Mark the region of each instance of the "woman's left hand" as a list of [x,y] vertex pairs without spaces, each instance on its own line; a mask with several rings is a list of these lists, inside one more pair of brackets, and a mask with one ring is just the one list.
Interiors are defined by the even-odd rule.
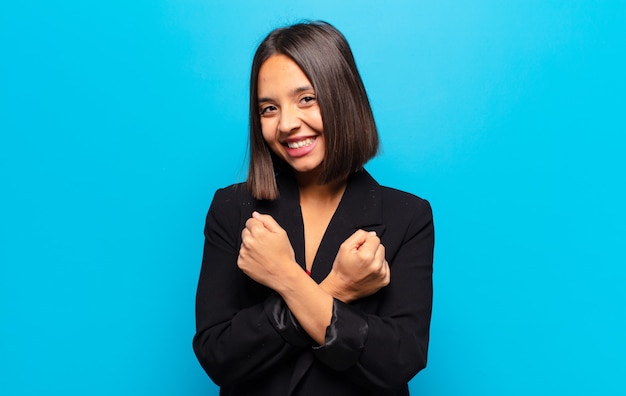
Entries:
[[280,286],[281,275],[285,274],[286,270],[298,265],[295,260],[295,254],[285,231],[270,215],[265,215],[253,212],[252,217],[248,219],[242,233],[242,241],[237,262],[238,267],[251,278],[260,283],[275,290]]

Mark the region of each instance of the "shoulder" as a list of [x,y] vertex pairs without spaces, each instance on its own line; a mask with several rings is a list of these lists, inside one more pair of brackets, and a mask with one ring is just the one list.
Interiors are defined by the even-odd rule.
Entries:
[[348,182],[348,187],[345,194],[346,200],[354,205],[354,209],[352,215],[358,217],[362,216],[364,212],[371,213],[380,213],[382,216],[381,220],[386,223],[403,224],[415,217],[422,218],[426,221],[432,217],[431,208],[428,201],[414,194],[394,188],[381,185],[365,170],[354,173]]
[[387,225],[387,233],[385,236],[386,247],[393,251],[403,246],[422,246],[417,249],[421,252],[432,252],[434,241],[434,226],[432,210],[429,201],[411,193],[393,188],[381,186],[381,205],[383,222]]
[[384,186],[380,186],[381,196],[381,205],[382,213],[385,223],[417,232],[426,228],[432,228],[433,222],[433,218],[432,209],[429,201],[412,193],[389,187]]
[[211,206],[238,206],[244,204],[250,205],[254,200],[246,187],[245,183],[239,183],[224,187],[217,190],[216,189]]
[[242,217],[246,213],[251,212],[254,205],[254,199],[248,191],[244,183],[238,183],[216,190],[215,192],[207,214],[206,223],[206,227],[220,225],[225,228],[233,227],[233,232],[236,232]]
[[408,211],[415,211],[430,214],[431,210],[430,204],[427,200],[409,192],[382,185],[371,175],[367,171],[363,170],[355,175],[351,180],[360,194],[364,194],[366,191],[375,196],[377,195],[379,198],[375,198],[373,202],[379,201],[384,212],[398,213],[406,215]]
[[386,209],[395,209],[395,211],[404,212],[406,211],[431,212],[430,202],[425,199],[411,193],[386,186],[380,186],[382,202]]

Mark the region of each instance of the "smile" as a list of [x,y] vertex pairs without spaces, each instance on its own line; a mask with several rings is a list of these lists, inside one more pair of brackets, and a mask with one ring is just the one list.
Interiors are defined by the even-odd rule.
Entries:
[[314,151],[318,144],[319,139],[317,138],[320,136],[308,136],[310,137],[294,138],[287,141],[281,143],[285,148],[285,154],[291,158],[299,158],[304,157]]
[[308,146],[314,142],[316,138],[315,137],[311,137],[298,141],[286,142],[285,144],[288,148],[292,149],[296,149]]

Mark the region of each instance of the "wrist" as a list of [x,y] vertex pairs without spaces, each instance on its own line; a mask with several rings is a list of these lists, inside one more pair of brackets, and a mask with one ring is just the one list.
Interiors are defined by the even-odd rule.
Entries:
[[310,278],[295,261],[291,261],[288,265],[283,266],[281,274],[277,278],[277,283],[271,288],[283,297],[287,293],[291,293],[298,289],[298,285],[302,282],[304,278]]
[[353,299],[346,291],[344,288],[340,287],[340,283],[332,270],[327,277],[320,283],[320,288],[328,294],[334,298],[339,300],[345,303],[350,303]]

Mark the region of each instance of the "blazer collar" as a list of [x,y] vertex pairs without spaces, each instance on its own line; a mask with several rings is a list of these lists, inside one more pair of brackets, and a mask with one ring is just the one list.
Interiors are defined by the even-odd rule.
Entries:
[[[359,229],[370,231],[376,231],[379,236],[383,234],[385,229],[382,219],[382,194],[381,187],[364,168],[350,176],[345,192],[331,221],[329,228],[339,227],[348,229],[353,232]],[[280,192],[280,198],[272,203],[276,205],[272,211],[273,204],[269,204],[267,210],[280,219],[279,223],[289,233],[303,227],[302,219],[299,202],[299,192],[293,176],[289,173],[283,173],[276,176]]]
[[367,171],[361,170],[350,177],[346,190],[338,207],[335,215],[346,227],[350,227],[353,232],[359,229],[363,229],[367,231],[376,231],[379,236],[383,235],[385,228],[382,219],[382,192],[380,186]]
[[[362,170],[355,173],[350,177],[344,194],[330,222],[321,242],[312,267],[311,277],[318,283],[325,279],[332,268],[339,246],[358,229],[369,231],[375,231],[379,237],[383,235],[385,227],[382,221],[382,189],[366,170]],[[304,227],[299,202],[299,194],[297,186],[292,176],[288,174],[277,175],[277,181],[280,191],[280,198],[271,204],[267,209],[287,232],[295,252],[297,262],[304,267]],[[289,388],[290,395],[314,362],[313,354],[309,352],[302,355],[295,364]]]
[[[355,173],[350,177],[344,194],[329,224],[318,249],[312,268],[312,276],[317,282],[321,282],[330,272],[337,252],[340,245],[357,230],[375,231],[380,238],[384,233],[385,227],[382,221],[382,193],[380,185],[375,181],[367,171],[362,170]],[[276,219],[287,232],[295,252],[297,262],[304,267],[305,260],[304,253],[304,227],[300,210],[298,189],[294,179],[291,175],[280,175],[277,179],[281,194],[279,199],[276,203],[282,209],[275,211],[270,210]]]

